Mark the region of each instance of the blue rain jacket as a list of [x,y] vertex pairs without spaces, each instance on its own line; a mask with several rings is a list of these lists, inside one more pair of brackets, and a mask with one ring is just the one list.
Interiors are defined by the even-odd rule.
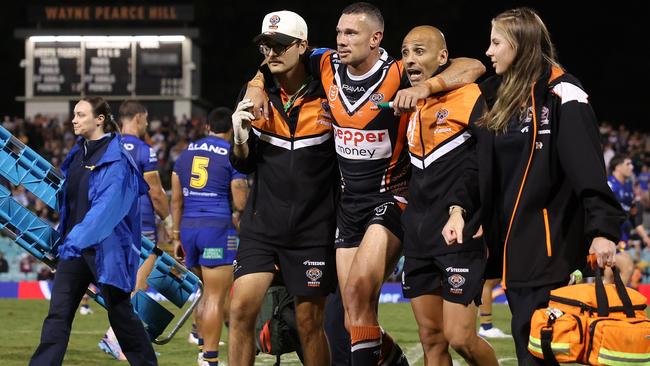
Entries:
[[[89,210],[83,220],[73,227],[59,248],[58,254],[60,259],[70,259],[80,257],[83,249],[93,248],[96,252],[96,268],[99,283],[114,286],[126,292],[131,292],[135,285],[136,275],[139,264],[139,251],[141,244],[141,221],[138,197],[148,192],[148,187],[133,160],[122,146],[120,135],[115,134],[104,153],[91,172],[88,185]],[[60,194],[61,220],[58,230],[63,236],[66,226],[66,210],[65,187],[63,187]],[[62,170],[67,180],[75,178],[66,176],[72,156],[80,150],[79,144],[75,144],[62,165]]]

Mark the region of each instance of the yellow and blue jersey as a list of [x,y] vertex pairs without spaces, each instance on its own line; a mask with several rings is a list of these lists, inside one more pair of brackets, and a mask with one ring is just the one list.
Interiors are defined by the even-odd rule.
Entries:
[[246,176],[240,173],[232,167],[228,156],[230,147],[230,143],[220,138],[213,136],[208,137],[192,142],[176,161],[174,171],[178,176],[182,187],[183,201],[183,218],[231,218],[230,193],[230,184],[233,179],[246,179]]

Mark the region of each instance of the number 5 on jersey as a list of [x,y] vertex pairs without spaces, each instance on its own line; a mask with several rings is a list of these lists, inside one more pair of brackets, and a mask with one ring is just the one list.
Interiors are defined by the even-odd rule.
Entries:
[[198,189],[204,188],[206,186],[208,179],[208,173],[207,168],[209,164],[209,157],[195,156],[193,157],[191,173],[190,187]]

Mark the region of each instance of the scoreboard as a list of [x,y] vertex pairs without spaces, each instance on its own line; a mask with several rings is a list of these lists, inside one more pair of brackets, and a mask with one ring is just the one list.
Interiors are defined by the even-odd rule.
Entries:
[[35,96],[64,95],[78,95],[81,91],[81,48],[79,42],[63,42],[61,43],[36,43],[34,48],[33,57],[33,92]]
[[27,57],[26,80],[30,85],[26,85],[26,97],[77,97],[83,94],[123,97],[155,96],[168,98],[188,96],[185,79],[190,76],[184,73],[184,63],[190,55],[184,55],[184,50],[192,50],[191,45],[184,48],[184,43],[192,41],[182,36],[34,36],[27,40]]

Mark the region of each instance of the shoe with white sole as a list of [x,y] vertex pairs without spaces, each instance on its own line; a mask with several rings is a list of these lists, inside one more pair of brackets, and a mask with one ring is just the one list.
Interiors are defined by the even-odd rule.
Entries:
[[479,336],[486,338],[511,338],[512,336],[503,332],[503,331],[496,327],[492,327],[492,328],[485,330],[481,325],[478,332]]
[[104,336],[100,342],[99,341],[98,347],[103,351],[111,356],[117,360],[121,361],[125,361],[126,359],[125,355],[122,352],[119,343],[111,341],[108,337]]

